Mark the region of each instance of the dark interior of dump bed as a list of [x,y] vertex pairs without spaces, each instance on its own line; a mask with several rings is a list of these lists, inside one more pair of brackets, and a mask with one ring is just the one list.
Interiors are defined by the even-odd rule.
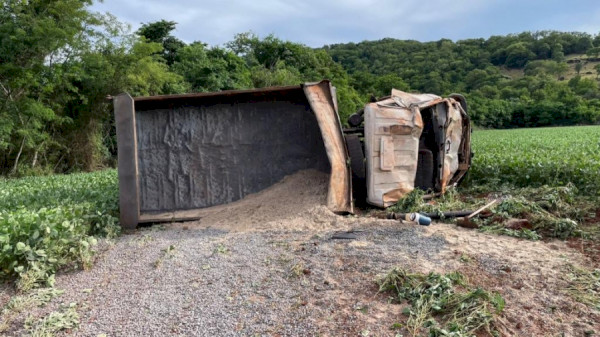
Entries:
[[318,124],[303,92],[297,89],[268,92],[243,92],[224,95],[189,96],[163,98],[159,96],[135,100],[135,112],[139,177],[140,211],[148,213],[202,208],[236,201],[249,194],[261,191],[279,181],[286,176],[305,169],[315,169],[326,172],[330,172],[330,166]]

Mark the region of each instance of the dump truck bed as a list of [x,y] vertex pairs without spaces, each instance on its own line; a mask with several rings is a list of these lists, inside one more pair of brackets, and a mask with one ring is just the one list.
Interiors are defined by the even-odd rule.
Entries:
[[121,220],[123,227],[134,227],[140,222],[183,220],[196,218],[194,210],[232,202],[271,186],[286,176],[305,169],[315,169],[330,173],[330,181],[327,205],[333,212],[352,212],[350,179],[345,146],[338,116],[334,90],[328,81],[293,86],[221,92],[132,98],[125,93],[114,98],[117,126]]

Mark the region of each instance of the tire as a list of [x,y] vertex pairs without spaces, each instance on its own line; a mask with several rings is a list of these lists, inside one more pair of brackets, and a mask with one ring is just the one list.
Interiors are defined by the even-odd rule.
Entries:
[[366,179],[365,159],[362,144],[357,134],[349,134],[345,136],[347,148],[350,159],[350,165],[353,177],[361,179]]

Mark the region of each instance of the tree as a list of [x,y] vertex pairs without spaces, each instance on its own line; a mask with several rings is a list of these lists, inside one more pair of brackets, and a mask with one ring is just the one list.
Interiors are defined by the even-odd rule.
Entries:
[[185,46],[184,42],[171,35],[171,32],[176,29],[177,22],[171,21],[161,20],[155,22],[145,23],[140,27],[136,33],[140,36],[144,37],[147,41],[161,44],[163,48],[162,51],[162,55],[168,65],[174,64],[178,51]]
[[600,54],[600,46],[596,47],[594,47],[587,50],[586,54],[589,58],[593,58],[597,59]]
[[61,86],[63,80],[60,64],[74,57],[73,46],[77,44],[77,39],[83,34],[90,34],[88,26],[97,24],[99,20],[86,10],[87,5],[91,5],[91,0],[58,0],[54,1],[34,0],[27,1],[5,0],[0,6],[0,128],[0,147],[6,154],[3,159],[5,163],[12,161],[11,173],[16,173],[24,151],[32,150],[37,160],[37,153],[49,139],[49,126],[65,121],[59,116],[54,108],[56,103],[55,91]]
[[519,42],[509,46],[507,49],[506,66],[510,68],[520,68],[524,66],[529,60],[534,58],[535,54],[529,50],[529,46],[523,42]]
[[115,95],[125,91],[134,96],[142,96],[185,92],[188,88],[180,76],[169,71],[168,66],[156,55],[162,51],[162,45],[154,42],[148,42],[129,34],[126,27],[110,16],[101,21],[106,34],[96,35],[85,40],[78,47],[78,57],[62,64],[63,72],[68,80],[68,84],[59,94],[63,102],[61,114],[70,121],[52,136],[63,144],[70,144],[56,148],[57,155],[65,158],[61,164],[66,169],[93,170],[103,166],[117,153],[114,147],[114,130],[111,126],[113,118],[111,107],[106,101],[106,95]]
[[181,49],[178,54],[176,60],[172,66],[173,71],[181,75],[191,86],[192,91],[197,92],[201,92],[248,88],[252,86],[250,79],[250,72],[243,60],[232,52],[218,48],[206,49],[206,45],[196,42]]
[[568,69],[568,65],[563,62],[557,62],[550,60],[536,60],[528,62],[524,69],[524,73],[529,76],[550,75],[560,78]]
[[402,80],[398,75],[394,74],[386,74],[388,75],[378,76],[376,79],[374,85],[374,92],[372,93],[378,97],[386,96],[390,95],[391,89],[396,89],[404,91],[409,91],[409,87],[407,83]]
[[295,84],[328,79],[338,88],[338,100],[341,120],[345,121],[347,116],[356,111],[363,103],[355,89],[350,86],[350,78],[341,65],[333,61],[332,57],[324,50],[315,50],[304,45],[282,40],[270,35],[262,39],[251,32],[236,35],[234,40],[226,44],[228,49],[243,59],[250,70],[252,83],[254,87]]
[[109,145],[113,143],[114,130],[111,126],[112,114],[105,97],[127,91],[135,95],[150,95],[183,91],[185,86],[180,76],[170,72],[167,66],[157,54],[163,51],[162,44],[144,41],[130,34],[127,29],[112,16],[95,14],[88,11],[91,0],[31,0],[27,1],[5,0],[0,7],[0,171],[16,174],[24,167],[34,168],[42,162],[51,170],[62,167],[66,170],[81,169],[91,170],[102,166],[111,156]]
[[565,59],[565,55],[564,53],[562,44],[558,43],[557,43],[553,45],[551,52],[551,59],[557,62],[563,62]]
[[580,61],[575,64],[575,70],[578,76],[579,74],[580,76],[580,73],[583,68],[583,63]]
[[596,64],[598,65],[595,65],[594,69],[596,70],[597,75],[596,79],[599,79],[600,77],[600,64]]

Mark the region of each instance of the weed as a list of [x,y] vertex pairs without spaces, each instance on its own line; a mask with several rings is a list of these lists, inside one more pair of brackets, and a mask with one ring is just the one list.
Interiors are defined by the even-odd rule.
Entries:
[[134,241],[131,242],[130,245],[136,245],[139,247],[143,247],[150,243],[154,241],[154,239],[151,235],[147,234],[144,234],[144,235],[140,237]]
[[63,330],[76,328],[79,324],[79,316],[76,310],[76,303],[71,303],[70,305],[60,311],[53,312],[41,319],[36,321],[30,317],[25,321],[25,327],[31,336],[32,337],[43,337],[52,336],[59,331]]
[[469,264],[467,263],[469,263],[473,260],[471,258],[468,254],[464,253],[462,255],[461,253],[460,260],[461,262]]
[[358,303],[354,305],[354,310],[358,311],[364,314],[367,314],[369,311],[369,307],[366,305],[360,304],[362,303]]
[[19,312],[25,309],[37,306],[43,306],[49,303],[50,301],[64,293],[64,290],[53,288],[41,288],[43,289],[38,289],[26,295],[15,296],[8,302],[3,310],[3,312],[6,310],[15,312]]
[[156,260],[154,264],[155,268],[159,268],[162,264],[165,259],[170,259],[174,257],[175,255],[175,245],[169,245],[168,247],[162,250],[163,255],[159,257],[160,258]]
[[38,307],[43,307],[57,297],[64,293],[64,290],[61,290],[53,288],[44,288],[35,290],[26,295],[13,296],[8,303],[4,307],[1,312],[2,321],[0,319],[0,333],[6,331],[14,319],[19,313],[30,310],[31,308]]
[[305,266],[303,262],[301,261],[292,266],[289,273],[290,277],[294,277],[298,278],[304,275]]
[[230,252],[230,250],[223,244],[221,243],[220,242],[214,250],[213,253],[216,254],[229,254]]
[[486,331],[491,334],[493,329],[494,315],[502,311],[504,307],[504,301],[500,295],[488,292],[480,288],[474,288],[468,285],[461,273],[455,272],[444,275],[433,273],[427,275],[419,274],[411,274],[402,269],[395,268],[386,275],[377,280],[380,292],[391,292],[393,300],[397,302],[407,301],[411,306],[404,311],[409,317],[406,323],[407,330],[414,336],[420,336],[423,328],[427,329],[430,336],[470,336],[479,331]]
[[403,326],[403,324],[399,323],[395,323],[390,326],[390,330],[400,330]]

